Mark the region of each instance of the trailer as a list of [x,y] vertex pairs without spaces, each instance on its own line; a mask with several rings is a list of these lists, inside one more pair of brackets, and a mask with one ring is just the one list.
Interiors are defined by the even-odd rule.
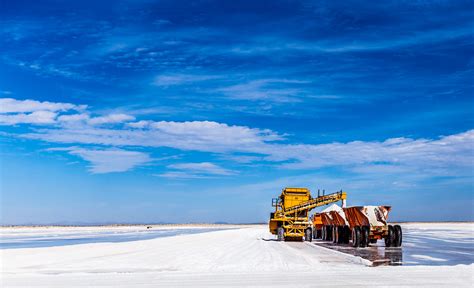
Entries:
[[350,240],[351,232],[349,225],[349,223],[347,219],[343,209],[339,209],[341,210],[334,210],[329,212],[331,216],[333,224],[332,228],[333,242],[339,244],[348,244]]
[[402,230],[400,225],[391,225],[387,224],[388,215],[391,208],[390,206],[356,206],[352,207],[342,208],[344,212],[351,234],[351,243],[353,247],[367,247],[370,243],[375,244],[377,240],[384,239],[386,247],[400,247],[402,244]]
[[322,227],[322,240],[328,241],[332,241],[333,239],[333,220],[331,214],[328,212],[323,212],[321,213]]

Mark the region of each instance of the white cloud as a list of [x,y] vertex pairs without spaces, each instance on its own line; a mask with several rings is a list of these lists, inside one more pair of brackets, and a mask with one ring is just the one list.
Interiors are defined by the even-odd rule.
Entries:
[[50,102],[46,101],[42,102],[34,100],[18,100],[11,98],[0,98],[0,113],[21,113],[41,111],[49,111],[53,112],[73,110],[83,110],[88,106],[84,105],[76,105],[68,103]]
[[145,128],[150,126],[151,121],[141,120],[142,121],[127,123],[126,125],[133,128]]
[[[298,101],[297,96],[301,94],[301,90],[297,88],[288,88],[288,84],[301,84],[308,83],[307,81],[280,79],[259,79],[242,84],[234,85],[217,89],[218,92],[222,92],[230,98],[250,100],[269,100],[275,102],[291,102]],[[280,84],[286,84],[283,86]]]
[[167,172],[160,174],[154,174],[153,176],[175,179],[206,179],[211,178],[210,176],[196,175],[198,174],[189,173],[181,171],[169,171],[171,172]]
[[275,145],[266,160],[273,161],[280,161],[293,160],[293,162],[282,164],[283,168],[306,169],[333,166],[352,166],[374,164],[379,166],[392,164],[394,169],[401,169],[398,166],[416,168],[420,171],[429,170],[433,173],[441,171],[446,174],[449,169],[453,173],[472,173],[472,168],[474,161],[474,129],[463,133],[442,137],[436,140],[428,139],[393,138],[381,142],[377,141],[370,142],[356,141],[345,143],[337,143],[314,145]]
[[34,111],[36,112],[28,113],[6,114],[0,114],[0,125],[6,125],[27,124],[50,124],[54,123],[57,113],[49,111]]
[[124,114],[109,114],[101,116],[96,117],[92,117],[87,113],[82,113],[80,114],[73,114],[63,115],[59,116],[57,120],[61,123],[68,123],[81,122],[87,124],[93,125],[114,124],[126,122],[135,120],[135,117],[130,115]]
[[64,123],[73,122],[77,122],[89,120],[90,117],[89,114],[82,113],[80,114],[62,115],[57,118],[58,122],[66,122]]
[[[135,120],[135,117],[127,114],[111,114],[95,117],[91,117],[87,111],[84,110],[88,107],[85,105],[75,105],[70,103],[48,102],[42,102],[34,100],[18,100],[10,98],[0,98],[0,125],[13,125],[22,123],[35,124],[51,124],[58,123],[62,124],[82,122],[91,125],[116,124]],[[70,110],[80,111],[84,111],[86,112],[75,114],[64,114],[60,115],[61,112],[72,111]]]
[[185,84],[193,83],[203,81],[221,78],[220,76],[214,75],[204,75],[182,74],[172,74],[170,75],[160,75],[156,77],[155,78],[153,84],[157,86],[171,86]]
[[[38,139],[50,142],[78,144],[96,144],[116,146],[168,147],[188,151],[199,151],[224,154],[243,153],[250,153],[263,156],[264,161],[277,162],[279,167],[289,169],[312,169],[335,166],[354,167],[362,165],[393,165],[416,168],[425,171],[430,170],[434,173],[460,173],[465,175],[471,173],[474,160],[474,130],[435,139],[390,138],[384,141],[355,141],[346,143],[310,144],[283,144],[275,141],[283,140],[282,136],[270,130],[251,128],[243,126],[233,126],[222,123],[207,121],[177,122],[162,121],[158,122],[148,121],[141,121],[128,124],[138,128],[107,129],[89,126],[85,127],[64,127],[60,129],[43,129],[22,136],[32,139]],[[260,161],[263,157],[256,157],[255,161]]]
[[225,169],[219,166],[209,162],[201,162],[199,163],[182,163],[169,165],[166,167],[173,169],[184,171],[186,171],[195,175],[197,174],[214,175],[232,175],[236,173],[230,170],[226,169]]
[[88,122],[93,125],[110,124],[117,123],[121,123],[135,120],[135,117],[125,114],[108,114],[108,115],[97,117],[91,118]]
[[[13,125],[21,123],[38,124],[61,124],[20,135],[23,137],[57,143],[102,145],[115,147],[126,146],[149,147],[167,147],[187,151],[217,152],[231,160],[235,155],[251,153],[252,157],[243,159],[248,163],[265,161],[273,162],[281,168],[290,169],[316,169],[322,167],[346,167],[356,172],[361,170],[362,166],[391,170],[430,173],[434,175],[471,175],[474,161],[474,130],[433,139],[390,138],[383,141],[355,141],[344,143],[310,144],[287,144],[279,141],[286,140],[284,136],[271,130],[232,125],[210,121],[187,121],[183,122],[165,121],[149,121],[145,120],[117,125],[113,128],[100,126],[100,124],[128,122],[136,118],[126,114],[110,114],[92,118],[87,111],[79,114],[66,114],[62,115],[50,110],[75,109],[73,104],[41,102],[29,100],[14,102],[7,100],[12,103],[30,103],[27,107],[19,108],[14,105],[2,107],[3,111],[20,111],[33,110],[41,107],[51,109],[34,111],[30,113],[22,112],[0,114],[0,125]],[[208,169],[208,173],[218,174],[219,170],[210,163],[188,163],[188,167],[170,166],[176,170]],[[76,150],[79,155],[108,155],[105,149],[87,153],[83,150]],[[96,164],[94,171],[102,171],[102,165]],[[77,121],[77,125],[68,124]]]
[[91,163],[89,171],[94,174],[98,174],[116,172],[123,172],[131,170],[138,166],[151,162],[152,160],[148,154],[141,152],[116,149],[92,150],[74,147],[69,148],[69,154],[78,156]]

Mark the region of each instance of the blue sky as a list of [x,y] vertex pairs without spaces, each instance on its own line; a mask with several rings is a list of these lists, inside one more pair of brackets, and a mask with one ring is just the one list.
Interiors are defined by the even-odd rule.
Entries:
[[0,74],[1,224],[149,222],[266,222],[271,209],[271,200],[286,186],[299,186],[330,191],[347,190],[349,205],[393,205],[392,219],[420,221],[451,220],[474,220],[474,150],[473,47],[474,9],[472,1],[383,1],[379,3],[360,1],[237,1],[11,1],[0,8]]

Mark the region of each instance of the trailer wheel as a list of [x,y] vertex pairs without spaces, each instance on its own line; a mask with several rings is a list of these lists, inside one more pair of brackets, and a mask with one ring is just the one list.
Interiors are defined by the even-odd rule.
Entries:
[[395,225],[393,226],[395,234],[393,247],[401,247],[402,243],[402,230],[400,225]]
[[305,231],[305,241],[310,242],[312,242],[313,235],[312,234],[312,230],[311,228],[307,228]]
[[358,226],[357,226],[352,229],[352,246],[354,247],[358,247],[360,245],[361,235],[360,227]]
[[280,226],[277,230],[277,240],[279,241],[283,241],[284,239],[284,229],[281,227]]
[[337,232],[338,236],[337,241],[338,244],[342,244],[344,239],[345,234],[344,236],[343,226],[337,226]]
[[313,239],[317,239],[317,230],[315,229],[313,229]]
[[338,243],[338,236],[339,238],[338,231],[338,227],[334,225],[335,226],[332,226],[333,243]]
[[351,236],[351,231],[349,226],[345,225],[344,228],[344,233],[345,237],[344,240],[344,244],[349,244],[349,243]]
[[342,244],[344,240],[345,235],[344,234],[343,226],[337,226],[337,231],[338,237],[337,242],[338,244]]
[[341,226],[341,236],[342,234],[341,244],[347,244],[347,241],[349,237],[348,234],[347,230],[347,226]]
[[332,227],[333,227],[332,225],[328,225],[328,241],[332,241],[334,236],[333,234]]
[[369,229],[371,229],[367,226],[362,226],[361,229],[361,234],[360,247],[368,247],[369,243]]
[[393,247],[395,243],[394,242],[395,234],[395,230],[393,226],[392,225],[388,225],[388,230],[387,235],[384,240],[385,240],[385,246],[388,247]]

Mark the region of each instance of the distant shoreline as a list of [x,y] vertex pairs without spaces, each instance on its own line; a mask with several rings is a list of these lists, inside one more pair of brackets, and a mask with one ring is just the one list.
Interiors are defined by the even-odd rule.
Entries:
[[103,227],[107,228],[114,227],[150,227],[154,228],[163,227],[224,227],[236,227],[234,226],[242,227],[246,226],[267,225],[267,223],[254,223],[246,224],[248,223],[236,224],[224,224],[202,223],[178,223],[174,224],[76,224],[78,225],[70,224],[64,224],[66,225],[56,224],[52,225],[46,224],[42,224],[34,225],[36,224],[24,225],[0,225],[0,228],[40,228],[69,227],[73,228],[75,227],[79,228],[96,227]]
[[[157,224],[127,224],[122,224],[57,224],[40,224],[18,225],[0,225],[0,228],[43,228],[66,227],[85,227],[83,228],[92,227],[141,227],[145,226],[154,228],[163,227],[230,227],[240,227],[262,225],[266,225],[269,223],[201,223],[179,223]],[[468,223],[472,224],[474,221],[395,221],[390,223],[409,224],[444,224],[448,223],[455,224],[464,224]]]

